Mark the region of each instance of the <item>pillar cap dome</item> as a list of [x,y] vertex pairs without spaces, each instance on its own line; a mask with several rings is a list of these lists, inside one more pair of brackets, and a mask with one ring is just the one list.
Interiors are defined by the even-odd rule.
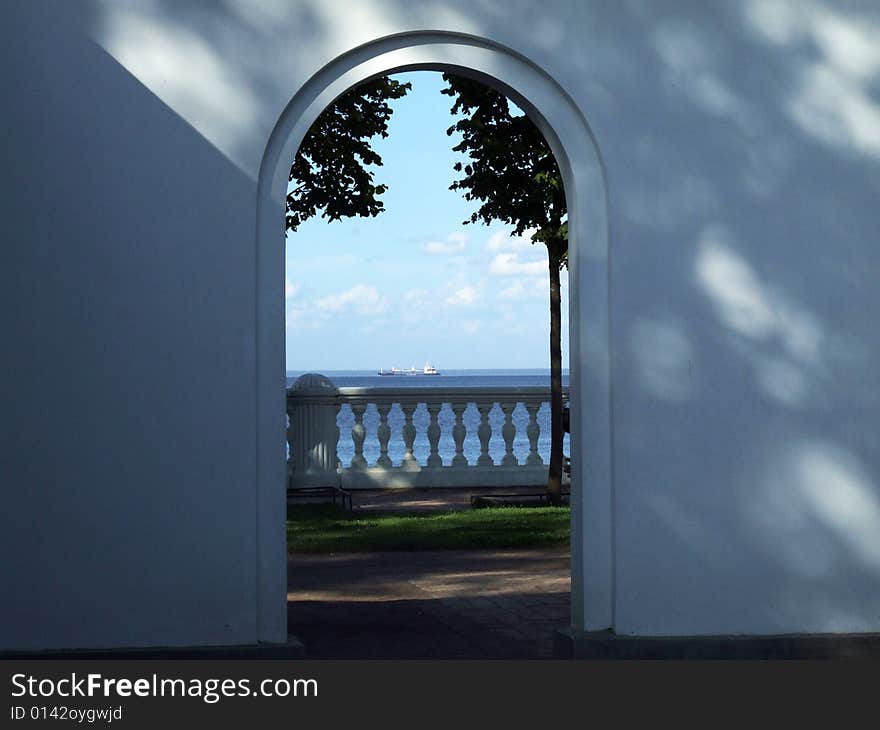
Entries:
[[335,395],[339,393],[338,389],[327,376],[317,373],[306,373],[297,378],[290,390],[294,392],[328,395]]

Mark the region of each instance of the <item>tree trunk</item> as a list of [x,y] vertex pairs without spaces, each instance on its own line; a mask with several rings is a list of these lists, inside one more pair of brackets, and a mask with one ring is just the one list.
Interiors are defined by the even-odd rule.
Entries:
[[561,334],[561,302],[560,273],[561,257],[556,246],[548,242],[548,250],[550,285],[550,355],[551,377],[551,445],[547,492],[549,502],[554,505],[561,504],[563,457],[563,412]]

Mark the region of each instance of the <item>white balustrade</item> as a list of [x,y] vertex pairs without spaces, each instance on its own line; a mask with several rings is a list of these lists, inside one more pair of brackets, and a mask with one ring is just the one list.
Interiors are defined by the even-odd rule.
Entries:
[[[538,450],[542,428],[537,415],[545,402],[549,409],[550,387],[488,388],[464,387],[336,388],[326,378],[312,374],[300,378],[287,392],[289,430],[291,487],[333,483],[349,489],[385,487],[502,486],[544,485],[548,470]],[[350,407],[352,424],[342,435],[352,456],[348,466],[339,465],[337,454],[338,440],[337,417],[344,406]],[[497,463],[492,453],[492,437],[503,442],[503,454]],[[470,460],[466,454],[468,440],[479,442],[479,454]],[[441,446],[444,436],[453,441],[445,464]],[[416,455],[417,447],[428,449],[423,463]],[[471,406],[476,409],[477,419],[465,416]],[[523,417],[513,418],[520,405],[524,408]],[[394,465],[390,452],[399,454],[399,464]],[[521,445],[522,459],[515,454],[517,444]],[[379,453],[372,464],[366,455]],[[501,422],[492,415],[500,408]]]

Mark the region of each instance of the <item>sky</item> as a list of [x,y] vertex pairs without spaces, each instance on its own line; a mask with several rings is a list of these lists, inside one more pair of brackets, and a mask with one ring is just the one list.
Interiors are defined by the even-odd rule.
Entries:
[[[331,222],[315,216],[286,238],[286,337],[288,370],[367,370],[420,367],[429,361],[439,369],[549,368],[549,292],[546,248],[525,238],[513,237],[505,225],[462,224],[478,206],[448,188],[457,175],[452,166],[461,156],[451,150],[459,138],[447,136],[452,99],[439,92],[444,86],[440,72],[409,72],[394,77],[412,83],[412,91],[394,102],[388,138],[374,138],[373,147],[382,157],[384,166],[375,168],[375,182],[387,184],[384,211],[374,218],[354,218]],[[568,359],[567,273],[563,269],[563,366]]]

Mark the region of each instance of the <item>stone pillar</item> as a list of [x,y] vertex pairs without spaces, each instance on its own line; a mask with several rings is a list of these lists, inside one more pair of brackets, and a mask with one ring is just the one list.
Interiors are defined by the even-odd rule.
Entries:
[[336,419],[339,408],[338,389],[326,376],[314,373],[309,373],[299,377],[287,392],[287,405],[290,424],[288,431],[291,465],[290,487],[339,486],[337,449],[338,433]]

